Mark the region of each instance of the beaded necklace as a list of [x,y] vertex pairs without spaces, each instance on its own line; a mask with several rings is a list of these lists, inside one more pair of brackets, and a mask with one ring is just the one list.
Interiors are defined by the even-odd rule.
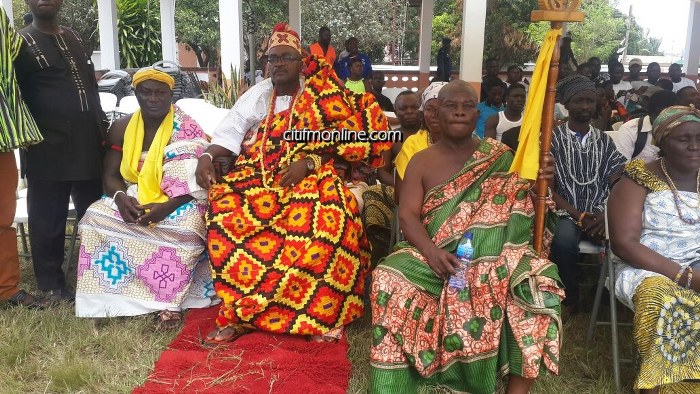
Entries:
[[672,179],[668,173],[665,163],[665,159],[663,157],[660,161],[661,169],[672,192],[674,197],[674,203],[676,207],[679,217],[683,222],[687,224],[694,225],[700,223],[700,219],[698,220],[691,219],[684,216],[681,209],[681,204],[685,205],[692,209],[700,209],[700,170],[698,173],[696,183],[696,191],[698,199],[698,203],[694,206],[688,203],[682,199],[679,192]]
[[[577,137],[571,134],[571,129],[566,125],[566,131],[562,132],[562,145],[564,157],[567,165],[565,166],[569,176],[577,186],[586,186],[597,182],[599,178],[599,171],[602,164],[602,150],[594,140],[587,148],[583,142],[578,143]],[[583,163],[582,154],[591,152],[591,159],[592,163]],[[575,175],[574,167],[582,169],[582,175],[584,176],[584,180],[578,179]],[[589,171],[583,172],[584,168],[591,168],[593,173],[590,177],[586,176],[591,173]],[[594,133],[594,128],[589,125],[589,134]],[[595,135],[591,135],[589,139],[597,137]],[[575,158],[579,161],[574,163]],[[585,178],[590,178],[587,182]]]
[[[271,182],[270,175],[274,168],[279,166],[283,161],[288,165],[291,157],[288,150],[288,143],[283,137],[282,144],[279,154],[280,158],[277,163],[267,167],[266,162],[267,146],[269,137],[268,133],[274,121],[276,102],[278,97],[276,89],[273,89],[273,93],[268,111],[261,141],[260,153],[259,158],[263,185],[266,187],[270,187]],[[291,126],[295,111],[295,104],[299,94],[299,86],[298,84],[292,98],[289,109],[290,111],[287,130],[291,130]]]

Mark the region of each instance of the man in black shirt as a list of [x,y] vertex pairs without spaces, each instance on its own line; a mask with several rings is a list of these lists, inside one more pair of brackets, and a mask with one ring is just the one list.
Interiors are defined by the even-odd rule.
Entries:
[[66,285],[62,268],[64,251],[65,229],[69,203],[71,196],[79,219],[90,205],[102,195],[101,175],[106,116],[101,109],[92,62],[84,50],[81,38],[72,30],[58,24],[58,18],[62,0],[25,0],[34,18],[32,25],[19,30],[24,42],[15,64],[17,78],[23,97],[45,140],[27,149],[28,205],[28,222],[33,264],[39,290],[47,292],[46,304],[73,300],[74,294]]
[[385,84],[385,76],[383,72],[376,70],[372,72],[371,84],[372,88],[372,93],[375,97],[381,109],[384,111],[394,112],[394,108],[392,103],[390,99],[386,96],[381,93],[383,88]]
[[442,45],[437,54],[437,69],[436,76],[433,82],[440,81],[449,82],[451,77],[451,73],[452,67],[450,55],[450,46],[451,40],[446,37],[442,39]]

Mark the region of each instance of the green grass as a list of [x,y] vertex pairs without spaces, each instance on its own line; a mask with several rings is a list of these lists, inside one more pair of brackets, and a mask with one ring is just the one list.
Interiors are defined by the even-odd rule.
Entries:
[[[152,369],[154,362],[176,334],[154,332],[154,317],[99,319],[77,319],[71,306],[63,306],[42,311],[19,308],[0,309],[0,393],[129,393],[133,388],[142,384]],[[606,327],[598,327],[592,350],[585,349],[585,338],[589,314],[580,314],[565,323],[560,376],[548,376],[536,382],[532,392],[538,394],[613,393],[610,330]],[[347,332],[350,348],[348,356],[352,364],[352,372],[348,392],[354,394],[367,393],[369,385],[370,318],[366,316],[348,327]],[[33,272],[28,258],[21,258],[22,288],[35,291]],[[629,357],[631,350],[631,331],[629,327],[621,327],[620,333],[622,357]],[[624,392],[630,392],[635,372],[631,364],[621,364]],[[424,394],[448,393],[450,391],[437,387],[423,387],[420,392]],[[631,314],[625,310],[622,320],[629,321]],[[74,280],[76,272],[72,271],[68,276]],[[600,315],[607,319],[607,309]],[[505,385],[501,385],[499,392],[503,392]]]

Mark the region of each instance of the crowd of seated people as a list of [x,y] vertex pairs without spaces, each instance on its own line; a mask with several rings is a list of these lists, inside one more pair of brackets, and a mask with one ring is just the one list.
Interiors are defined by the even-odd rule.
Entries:
[[[673,65],[663,80],[657,63],[647,65],[648,80],[641,80],[642,61],[632,59],[627,80],[623,65],[611,60],[608,74],[601,73],[599,58],[578,65],[572,55],[558,83],[552,153],[538,173],[538,180],[552,183],[543,255],[535,253],[532,242],[535,199],[531,182],[509,172],[525,110],[529,86],[518,66],[509,66],[507,81],[500,80],[498,59],[487,60],[481,98],[470,84],[460,80],[434,82],[419,92],[403,91],[393,103],[381,93],[385,78],[358,49],[358,40],[351,36],[340,54],[330,44],[330,28],[321,27],[318,40],[306,50],[290,26],[280,23],[273,28],[266,55],[266,78],[247,89],[209,139],[189,115],[172,102],[173,78],[153,68],[140,69],[132,78],[140,110],[113,123],[103,138],[105,151],[93,152],[101,163],[91,170],[82,198],[75,192],[82,173],[53,186],[78,197],[81,235],[75,296],[61,277],[42,286],[48,293],[44,304],[18,289],[9,298],[12,304],[46,306],[74,300],[78,317],[130,316],[154,313],[158,329],[178,328],[185,310],[220,304],[216,323],[202,341],[209,345],[228,343],[252,331],[305,336],[314,341],[338,341],[346,326],[371,310],[371,392],[411,392],[423,384],[440,385],[459,392],[495,392],[502,373],[508,374],[507,393],[528,393],[537,377],[560,371],[563,320],[579,311],[579,240],[602,242],[607,238],[605,208],[609,207],[610,241],[618,262],[616,295],[635,312],[633,337],[641,358],[641,370],[634,387],[648,393],[687,385],[700,378],[696,348],[700,274],[693,275],[700,258],[700,116],[698,95]],[[292,140],[284,132],[295,129],[387,131],[389,127],[384,111],[395,111],[403,141]],[[72,80],[76,106],[95,131],[102,127],[99,111],[93,111],[95,90]],[[49,240],[31,233],[38,274],[56,266],[39,259],[54,254]],[[38,26],[22,31],[33,38],[57,26],[47,11],[33,10],[40,14]],[[614,140],[606,133],[617,120],[626,120]],[[405,240],[391,246],[388,240],[392,231],[401,231]],[[233,160],[225,173],[216,172],[216,160]],[[64,224],[62,209],[55,209],[53,228]],[[36,96],[28,92],[29,110],[39,113]],[[31,87],[32,74],[25,70],[20,82]],[[32,64],[32,72],[47,72],[46,67]],[[46,198],[34,197],[39,213]],[[29,179],[43,180],[36,167]],[[49,127],[34,113],[39,129]],[[469,257],[456,256],[468,244]],[[93,196],[98,182],[102,198]],[[59,54],[49,60],[62,62]]]

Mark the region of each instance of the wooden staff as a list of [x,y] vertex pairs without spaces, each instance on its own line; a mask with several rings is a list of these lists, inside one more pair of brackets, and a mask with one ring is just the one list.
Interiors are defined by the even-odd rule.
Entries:
[[[560,36],[555,45],[550,65],[544,102],[541,128],[540,164],[541,169],[544,164],[544,158],[550,155],[553,128],[554,124],[554,111],[560,54]],[[579,1],[538,0],[541,10],[532,11],[531,19],[535,21],[550,21],[552,29],[561,29],[564,22],[583,22],[584,14],[577,11]],[[536,195],[535,210],[534,248],[540,256],[543,250],[543,239],[545,227],[545,218],[547,209],[546,202],[548,187],[548,182],[542,182],[538,181],[535,186]]]

